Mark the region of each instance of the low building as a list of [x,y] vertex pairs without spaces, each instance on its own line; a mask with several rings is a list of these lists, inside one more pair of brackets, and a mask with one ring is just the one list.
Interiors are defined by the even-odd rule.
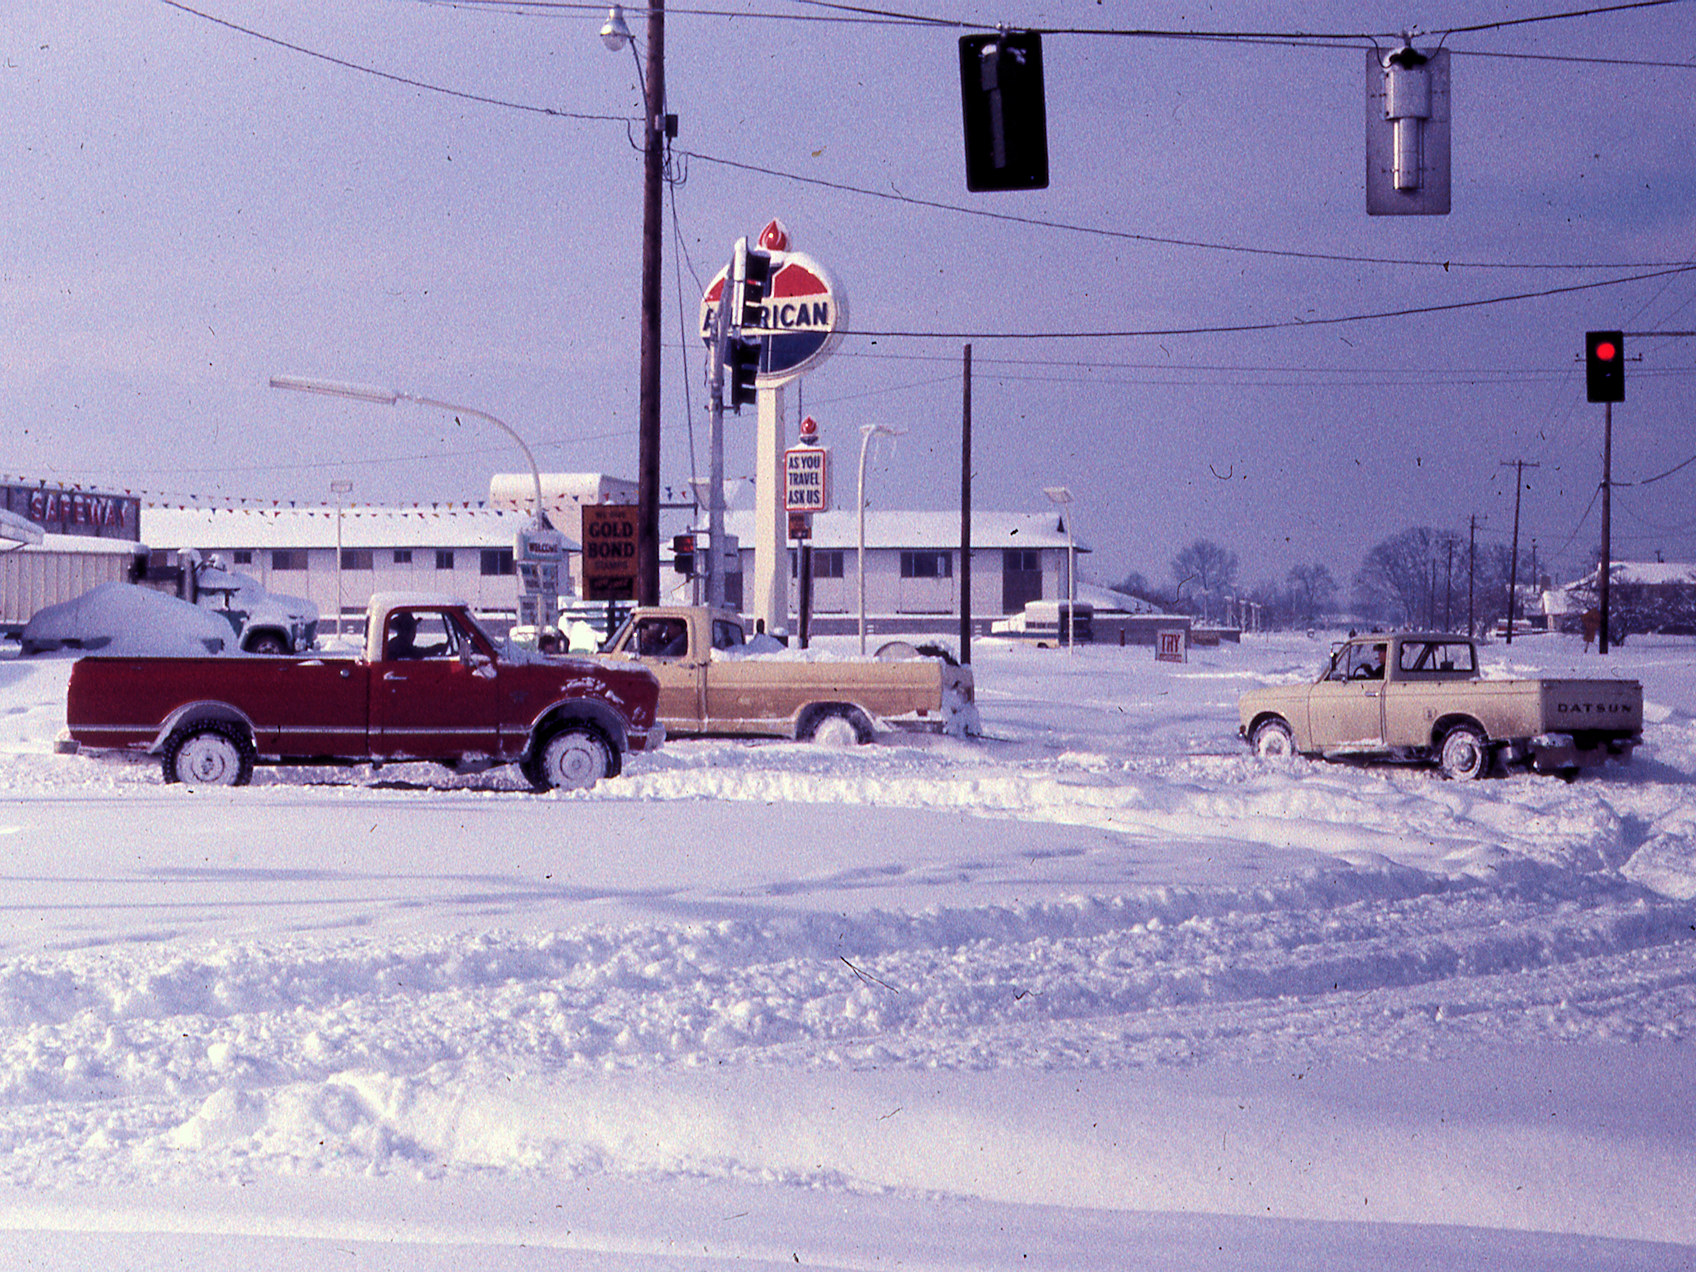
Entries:
[[[869,511],[865,515],[866,607],[868,632],[958,632],[961,593],[959,512]],[[986,633],[992,620],[1023,609],[1029,601],[1065,596],[1067,591],[1068,546],[1065,525],[1054,513],[973,512],[971,608],[975,630]],[[859,611],[859,525],[852,510],[812,514],[810,539],[813,577],[812,631],[818,635],[857,631]],[[743,606],[743,580],[753,577],[754,514],[737,510],[726,514],[726,532],[740,540],[738,557],[741,573],[727,573],[726,603]],[[675,596],[689,596],[699,585],[662,568],[662,584]],[[798,623],[798,551],[790,546],[792,631]],[[1074,555],[1081,557],[1091,551],[1084,543],[1073,542]]]
[[[1655,632],[1687,635],[1696,634],[1696,565],[1682,563],[1614,561],[1609,572],[1609,605],[1611,626],[1618,630],[1614,638],[1629,632]],[[1600,567],[1582,579],[1544,591],[1543,607],[1550,626],[1573,632],[1584,631],[1583,614],[1599,607]]]
[[181,549],[222,556],[230,569],[251,575],[269,591],[303,597],[315,603],[324,617],[322,630],[334,630],[334,614],[342,614],[344,630],[357,628],[372,593],[387,590],[428,590],[450,592],[496,623],[510,623],[516,614],[518,587],[514,558],[517,530],[529,523],[530,514],[467,505],[358,506],[343,508],[192,508],[148,507],[144,513],[153,573],[167,575],[176,569]]

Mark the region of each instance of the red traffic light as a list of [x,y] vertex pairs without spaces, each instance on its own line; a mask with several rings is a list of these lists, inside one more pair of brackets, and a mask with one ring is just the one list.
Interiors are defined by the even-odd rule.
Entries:
[[1623,331],[1591,331],[1586,334],[1585,351],[1587,400],[1591,402],[1619,402],[1624,400]]

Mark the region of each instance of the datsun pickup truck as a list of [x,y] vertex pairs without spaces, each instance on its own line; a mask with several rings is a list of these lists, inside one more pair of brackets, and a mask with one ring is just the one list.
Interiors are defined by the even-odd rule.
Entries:
[[1316,683],[1252,690],[1239,700],[1240,734],[1260,757],[1279,757],[1293,754],[1435,761],[1445,776],[1466,780],[1484,776],[1496,761],[1572,777],[1582,767],[1629,755],[1642,733],[1642,687],[1637,681],[1609,679],[1493,679],[1480,676],[1477,644],[1467,637],[1437,633],[1377,633],[1357,636],[1339,646]]
[[512,762],[537,789],[581,789],[620,772],[624,753],[661,746],[665,730],[655,717],[660,685],[647,669],[578,658],[548,658],[490,639],[459,600],[434,594],[378,593],[369,603],[364,656],[141,658],[84,657],[73,664],[67,693],[67,732],[75,749],[142,752],[161,756],[166,782],[237,786],[249,782],[255,764],[382,763],[429,759],[466,772]]
[[717,735],[785,737],[841,746],[869,742],[879,729],[964,733],[977,732],[972,669],[932,657],[912,657],[899,660],[755,653],[746,640],[741,618],[733,613],[696,606],[638,607],[607,643],[600,658],[611,666],[637,664],[652,669],[660,684],[659,716],[669,735]]

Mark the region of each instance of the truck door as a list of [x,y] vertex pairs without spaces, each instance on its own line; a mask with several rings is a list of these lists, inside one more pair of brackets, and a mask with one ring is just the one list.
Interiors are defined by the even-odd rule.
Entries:
[[473,753],[499,754],[497,679],[478,672],[460,657],[471,639],[449,611],[419,608],[391,610],[387,620],[382,660],[371,669],[370,744],[372,757],[442,759]]
[[670,733],[699,733],[704,718],[705,652],[692,650],[688,618],[680,614],[639,614],[620,648],[625,653],[635,653],[641,661],[658,679],[660,688],[657,713]]
[[1324,750],[1371,750],[1383,744],[1383,701],[1387,647],[1386,642],[1352,642],[1339,650],[1326,677],[1314,686],[1310,696],[1310,723],[1314,746]]

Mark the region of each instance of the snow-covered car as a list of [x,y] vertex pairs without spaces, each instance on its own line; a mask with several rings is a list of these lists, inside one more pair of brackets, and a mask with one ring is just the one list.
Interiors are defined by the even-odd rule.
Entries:
[[229,623],[236,636],[237,647],[246,652],[273,655],[303,653],[314,645],[320,615],[316,604],[303,598],[269,592],[258,580],[246,574],[224,568],[216,556],[205,563],[194,562],[194,598],[200,606],[219,614]]
[[133,657],[183,657],[225,653],[235,646],[230,626],[213,612],[152,589],[128,583],[110,582],[101,584],[78,597],[41,609],[25,624],[21,637],[22,654],[31,655],[62,651],[92,652]]

